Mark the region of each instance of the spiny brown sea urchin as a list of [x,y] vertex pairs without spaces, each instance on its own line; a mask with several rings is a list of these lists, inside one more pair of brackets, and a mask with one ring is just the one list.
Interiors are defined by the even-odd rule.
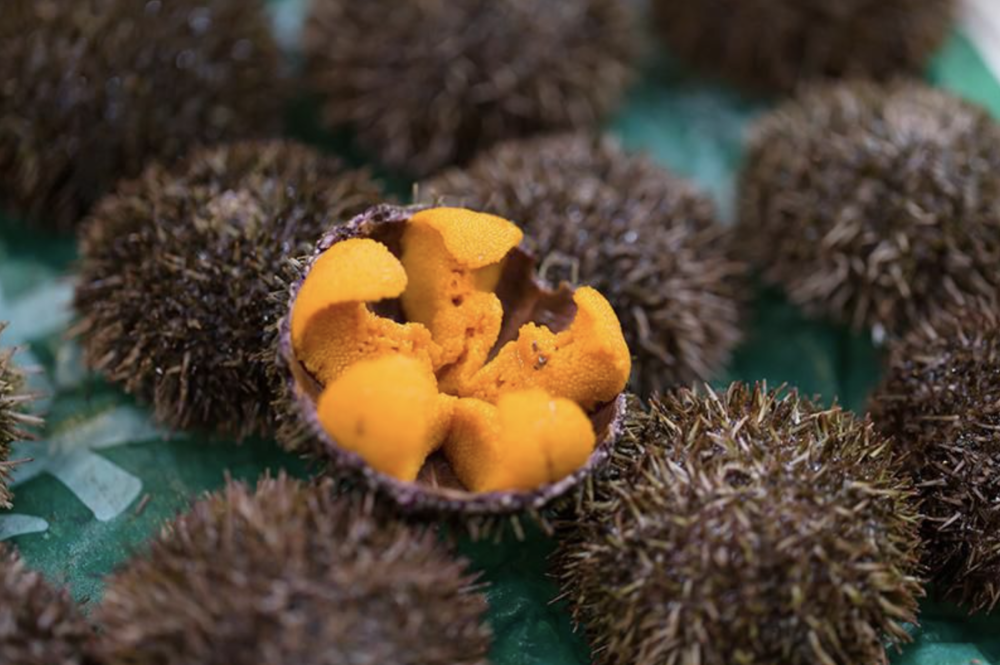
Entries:
[[224,491],[204,499],[167,527],[149,551],[112,577],[96,617],[104,629],[98,651],[105,665],[131,665],[135,663],[222,665],[343,665],[347,663],[396,663],[408,665],[485,665],[490,638],[482,619],[487,603],[462,561],[449,556],[433,532],[420,531],[375,514],[368,502],[356,497],[335,498],[329,481],[310,488],[285,477],[261,480],[254,493],[241,484],[230,484]]
[[506,142],[481,155],[468,168],[448,171],[424,183],[421,194],[428,202],[441,197],[446,201],[491,211],[522,225],[530,242],[529,248],[540,260],[544,279],[574,278],[605,293],[620,318],[634,357],[633,389],[645,395],[699,379],[707,380],[724,365],[740,336],[741,283],[745,270],[735,258],[729,235],[717,222],[711,200],[643,156],[625,154],[614,141],[583,134],[570,134],[527,140]]
[[859,77],[885,78],[919,71],[950,30],[955,15],[956,0],[837,0],[712,0],[696,2],[685,0],[652,0],[655,25],[671,52],[699,69],[724,78],[752,91],[790,91],[804,81],[830,78]]
[[324,118],[332,125],[354,124],[361,142],[389,165],[423,176],[446,165],[465,162],[478,151],[499,140],[540,132],[571,128],[594,127],[617,104],[630,78],[635,39],[631,3],[620,0],[577,0],[569,3],[532,0],[470,0],[399,2],[395,0],[315,0],[305,34],[308,74],[314,89],[325,97]]
[[112,188],[117,178],[136,176],[150,158],[174,159],[194,144],[270,134],[280,128],[282,101],[278,51],[258,0],[150,0],[5,0],[0,6],[0,206],[10,207],[15,213],[66,229],[77,222],[97,199]]
[[0,662],[12,665],[83,665],[85,649],[92,631],[77,606],[65,590],[56,590],[47,583],[39,573],[28,570],[18,555],[4,544],[0,542]]
[[969,295],[992,295],[1000,285],[996,268],[1000,263],[1000,178],[1000,128],[983,109],[917,83],[897,82],[885,85],[855,82],[813,88],[769,114],[754,128],[740,192],[741,231],[750,252],[762,266],[767,280],[784,287],[792,300],[815,313],[826,313],[860,326],[900,334],[942,305]]
[[577,518],[569,523],[556,555],[557,571],[576,619],[587,627],[599,665],[654,665],[808,664],[841,665],[887,663],[882,637],[897,643],[910,639],[900,624],[914,619],[921,588],[914,575],[918,554],[917,509],[886,443],[868,424],[837,408],[822,410],[797,395],[734,384],[724,393],[699,393],[686,389],[652,402],[649,412],[633,409],[611,464],[580,495]]
[[340,161],[299,145],[282,142],[249,142],[196,151],[173,170],[154,164],[139,179],[125,183],[97,206],[81,235],[81,276],[76,295],[76,308],[82,318],[78,327],[88,364],[153,404],[159,419],[175,428],[202,428],[239,436],[268,432],[271,423],[273,332],[285,304],[270,295],[285,288],[281,269],[287,259],[308,254],[319,234],[380,199],[380,190],[365,172],[346,170]]
[[945,595],[973,610],[993,610],[1000,601],[1000,315],[994,303],[983,301],[941,312],[919,326],[892,347],[887,375],[872,400],[872,416],[875,424],[893,437],[906,458],[923,498],[925,561],[930,575]]
[[[11,444],[16,441],[33,437],[26,428],[41,425],[41,420],[37,417],[24,413],[23,408],[34,397],[24,390],[24,374],[12,363],[16,349],[0,349],[0,508],[9,508],[11,497],[7,484],[10,467],[9,457]],[[0,335],[6,327],[8,323],[0,322]]]

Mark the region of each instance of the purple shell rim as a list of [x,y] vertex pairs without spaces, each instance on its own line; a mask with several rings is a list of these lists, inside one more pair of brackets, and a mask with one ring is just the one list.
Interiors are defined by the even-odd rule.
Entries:
[[607,434],[598,444],[584,465],[568,476],[530,491],[506,491],[483,493],[464,492],[457,490],[439,490],[420,483],[402,481],[372,469],[358,454],[341,448],[320,424],[314,402],[299,386],[292,368],[295,359],[291,339],[291,312],[300,289],[317,258],[335,243],[355,237],[367,237],[374,227],[384,224],[406,222],[415,212],[432,207],[427,205],[399,206],[381,204],[373,207],[329,231],[320,239],[301,276],[290,288],[287,311],[280,324],[277,363],[284,375],[297,417],[306,424],[310,436],[320,444],[328,459],[338,471],[358,476],[371,488],[389,498],[403,511],[413,513],[433,511],[474,515],[501,515],[542,509],[574,488],[609,459],[611,447],[621,434],[626,408],[626,396],[624,392],[615,399]]

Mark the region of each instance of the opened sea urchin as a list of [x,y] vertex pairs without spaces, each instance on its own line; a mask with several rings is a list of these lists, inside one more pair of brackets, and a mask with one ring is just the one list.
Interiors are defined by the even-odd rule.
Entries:
[[12,665],[83,665],[85,647],[91,635],[91,630],[87,622],[67,591],[54,589],[43,578],[41,574],[27,569],[24,563],[12,549],[0,542],[0,662]]
[[358,480],[387,496],[402,510],[462,516],[507,514],[538,509],[567,491],[604,459],[624,407],[622,394],[630,373],[630,354],[617,318],[607,299],[591,287],[551,289],[535,281],[533,259],[520,247],[524,232],[506,219],[466,209],[378,206],[323,236],[300,281],[293,286],[280,340],[281,363],[287,371],[288,409],[298,426],[282,433],[286,446],[307,449],[329,460],[334,472]]
[[996,268],[1000,263],[1000,181],[1000,127],[983,109],[916,82],[896,82],[885,85],[856,82],[813,88],[764,117],[753,131],[740,192],[740,228],[749,250],[760,263],[768,280],[784,288],[792,300],[815,313],[824,313],[860,326],[900,334],[936,309],[970,295],[992,296],[1000,284]]
[[139,556],[111,578],[95,617],[104,628],[98,652],[104,665],[123,665],[136,663],[220,665],[340,665],[348,663],[395,663],[411,665],[485,665],[490,636],[482,621],[487,605],[464,561],[451,557],[432,531],[420,531],[379,515],[362,498],[334,498],[330,482],[307,488],[286,477],[262,480],[254,493],[242,484],[231,484],[223,491],[205,498],[167,527],[145,556]]
[[421,194],[429,201],[442,197],[447,202],[490,210],[517,223],[525,230],[530,249],[539,259],[544,279],[555,282],[567,278],[592,286],[607,296],[619,317],[634,358],[633,389],[645,395],[699,379],[707,380],[724,365],[740,336],[739,322],[743,265],[735,260],[730,237],[717,222],[712,202],[693,187],[641,156],[625,154],[613,141],[579,134],[506,142],[482,154],[468,168],[448,171],[424,183]]
[[17,214],[68,229],[121,177],[137,176],[148,159],[175,159],[194,144],[268,135],[280,129],[282,101],[278,51],[258,0],[41,0],[4,0],[0,5],[0,207],[7,207]]
[[876,424],[893,438],[905,457],[921,491],[926,565],[935,584],[946,596],[975,610],[993,610],[1000,601],[1000,314],[992,303],[983,301],[941,312],[921,325],[891,348],[888,373],[872,400],[872,416]]
[[466,162],[478,151],[499,140],[559,129],[595,127],[618,103],[630,78],[635,41],[631,3],[618,0],[578,0],[571,2],[551,2],[547,0],[452,0],[448,2],[399,2],[395,0],[314,0],[304,36],[308,75],[315,90],[325,97],[324,118],[330,125],[354,125],[360,142],[387,164],[422,176],[450,164]]
[[[40,419],[24,412],[24,405],[32,400],[32,395],[24,390],[25,375],[13,363],[15,349],[0,349],[0,509],[10,507],[11,496],[7,484],[11,464],[8,460],[12,443],[22,439],[31,438],[33,434],[25,428],[42,424]],[[6,323],[0,321],[0,335],[6,327]]]
[[173,169],[154,164],[134,181],[126,182],[97,206],[81,235],[81,276],[75,299],[85,359],[94,368],[154,405],[158,419],[176,428],[198,427],[238,436],[268,431],[271,425],[273,334],[284,304],[271,296],[284,287],[283,266],[290,259],[308,254],[320,233],[378,200],[381,192],[365,172],[347,171],[340,161],[299,145],[282,142],[250,142],[199,150]]
[[955,16],[956,0],[840,0],[833,2],[818,0],[652,0],[656,27],[670,51],[700,70],[723,77],[747,89],[758,91],[790,91],[802,82],[825,78],[864,77],[883,79],[902,74],[917,73],[948,34]]
[[557,571],[575,618],[587,627],[597,665],[730,664],[839,665],[887,663],[883,639],[899,643],[910,639],[900,623],[914,621],[921,586],[913,576],[918,559],[917,509],[888,443],[870,425],[837,408],[823,410],[792,393],[734,384],[724,393],[700,393],[686,389],[652,402],[648,412],[632,410],[611,464],[579,495],[578,517],[567,525],[556,556]]

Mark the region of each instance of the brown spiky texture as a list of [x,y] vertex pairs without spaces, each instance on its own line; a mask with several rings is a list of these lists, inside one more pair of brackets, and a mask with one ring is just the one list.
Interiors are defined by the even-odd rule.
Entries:
[[154,405],[157,419],[177,429],[198,428],[238,437],[270,431],[272,421],[274,337],[286,303],[270,295],[287,287],[283,270],[288,259],[309,253],[321,233],[380,199],[381,191],[366,172],[347,170],[340,161],[293,143],[266,140],[198,150],[173,169],[154,164],[138,179],[124,183],[98,205],[80,234],[80,278],[75,301],[85,358],[89,365]]
[[1000,178],[1000,129],[984,109],[918,83],[899,81],[884,85],[854,82],[817,87],[788,102],[761,120],[753,129],[740,192],[741,231],[749,252],[758,260],[768,280],[784,288],[792,300],[814,313],[826,314],[859,327],[900,334],[940,307],[969,295],[991,295],[1000,285],[996,266],[1000,264]]
[[696,2],[685,0],[652,0],[655,27],[671,53],[702,72],[720,77],[752,92],[787,92],[806,81],[852,77],[884,79],[898,75],[918,73],[948,34],[956,16],[956,0],[770,0],[712,0]]
[[636,39],[632,3],[619,0],[580,0],[572,2],[551,2],[547,0],[422,0],[402,3],[395,0],[314,0],[304,37],[308,77],[313,88],[325,98],[324,119],[330,126],[354,125],[360,143],[386,164],[422,176],[449,165],[468,161],[476,152],[500,140],[560,129],[594,127],[618,104],[631,78]]
[[[25,373],[14,364],[15,348],[0,349],[0,509],[11,507],[12,496],[8,487],[9,474],[13,465],[9,460],[12,442],[33,438],[32,428],[42,425],[41,419],[25,412],[25,406],[33,400],[35,395],[25,390]],[[0,336],[8,324],[0,321]]]
[[236,482],[201,501],[167,527],[146,554],[138,556],[110,580],[96,617],[104,629],[98,652],[104,665],[255,665],[389,663],[404,665],[485,665],[490,636],[482,621],[487,603],[463,561],[451,556],[433,531],[420,531],[376,513],[369,501],[356,497],[335,497],[330,482],[309,487],[283,476],[261,480],[255,492]]
[[613,140],[581,133],[505,142],[479,156],[468,168],[448,171],[422,184],[421,197],[491,211],[523,226],[531,250],[539,259],[543,279],[556,283],[562,278],[594,286],[612,302],[633,355],[633,389],[644,396],[697,380],[707,380],[724,366],[739,338],[745,268],[735,257],[730,235],[718,222],[711,199],[643,156],[626,154]]
[[18,215],[64,229],[71,228],[120,177],[136,177],[148,159],[175,159],[194,144],[273,134],[280,129],[283,94],[279,73],[279,52],[270,33],[269,23],[257,0],[4,0],[0,5],[0,159],[0,204]]
[[909,467],[921,492],[926,566],[935,585],[944,595],[974,611],[993,611],[1000,602],[1000,315],[994,302],[980,301],[937,314],[892,346],[886,377],[872,399],[872,418],[908,456]]
[[631,409],[628,427],[605,474],[595,477],[579,498],[577,518],[568,522],[556,556],[556,570],[576,620],[587,626],[597,665],[770,665],[887,663],[883,639],[898,643],[910,639],[900,624],[914,620],[921,588],[915,575],[918,552],[918,516],[910,488],[884,439],[870,425],[837,408],[821,410],[795,393],[734,384],[724,393],[683,390],[651,402],[650,410]]
[[83,665],[88,662],[84,656],[92,632],[89,625],[67,591],[50,586],[39,573],[27,569],[23,561],[12,548],[0,543],[0,662],[12,665]]

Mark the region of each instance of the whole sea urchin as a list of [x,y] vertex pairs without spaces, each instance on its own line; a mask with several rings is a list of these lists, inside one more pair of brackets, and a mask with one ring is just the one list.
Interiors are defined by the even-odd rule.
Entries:
[[892,436],[907,460],[921,493],[924,519],[925,560],[931,578],[946,596],[975,610],[993,610],[1000,601],[1000,316],[994,304],[984,301],[938,313],[891,347],[888,374],[872,399],[872,416],[876,425]]
[[340,161],[299,145],[282,142],[249,142],[195,151],[173,170],[155,164],[136,180],[124,183],[97,206],[81,233],[81,274],[75,304],[82,321],[78,324],[87,363],[154,405],[159,419],[176,428],[198,427],[238,436],[267,432],[271,426],[273,333],[285,302],[271,296],[285,287],[282,268],[288,259],[308,254],[320,233],[380,199],[380,190],[364,171],[347,171]]
[[347,663],[396,663],[408,665],[485,665],[490,633],[481,621],[487,605],[462,561],[449,556],[434,534],[382,519],[361,498],[334,499],[330,482],[309,488],[285,477],[262,480],[254,493],[238,483],[197,503],[192,510],[168,526],[146,556],[139,556],[112,578],[95,616],[104,629],[97,651],[104,665],[141,663],[219,665],[341,665]]
[[11,549],[0,542],[0,662],[12,665],[83,665],[86,647],[91,635],[91,628],[66,590],[56,590],[47,583],[39,573],[28,570],[18,555]]
[[985,110],[919,83],[897,82],[885,85],[856,82],[813,88],[769,114],[754,128],[740,191],[741,232],[752,255],[762,265],[766,279],[785,288],[791,299],[813,312],[827,313],[861,327],[871,327],[893,334],[902,333],[937,308],[968,295],[992,295],[1000,285],[996,266],[1000,264],[1000,178],[1000,129]]
[[151,0],[5,0],[0,5],[0,204],[23,216],[68,229],[121,177],[136,176],[149,158],[174,159],[194,144],[270,134],[280,128],[282,101],[278,51],[258,0]]
[[526,232],[530,250],[540,259],[544,279],[574,278],[605,293],[620,318],[634,358],[633,389],[645,395],[699,379],[707,380],[724,365],[740,336],[741,282],[745,269],[736,259],[728,233],[717,223],[712,201],[643,156],[626,155],[614,141],[581,134],[504,142],[480,156],[467,168],[448,171],[422,184],[421,195],[427,200],[437,199],[490,211],[517,222]]
[[921,588],[914,576],[918,556],[917,511],[898,462],[889,455],[888,443],[866,423],[837,408],[822,410],[796,395],[735,384],[724,393],[702,394],[686,389],[652,402],[649,412],[634,409],[609,467],[579,495],[576,518],[567,523],[556,556],[556,567],[575,618],[587,627],[598,665],[704,664],[842,665],[887,663],[883,638],[896,643],[910,640],[900,623],[914,620]]
[[635,39],[631,3],[621,0],[576,0],[567,3],[544,0],[469,0],[401,2],[394,0],[314,0],[305,35],[307,73],[314,89],[325,97],[324,118],[331,125],[354,124],[361,143],[388,164],[422,176],[449,164],[464,162],[495,141],[544,131],[595,126],[617,104],[630,78]]
[[[8,460],[10,453],[10,445],[15,441],[33,437],[26,427],[41,425],[41,420],[37,417],[23,412],[24,404],[32,400],[32,395],[24,391],[24,374],[13,363],[14,349],[2,349],[0,353],[0,508],[10,508],[11,495],[7,486],[8,475],[11,464]],[[0,334],[6,327],[6,323],[0,321]]]
[[829,78],[856,77],[885,78],[919,71],[947,35],[955,18],[955,0],[839,0],[833,3],[822,0],[712,0],[696,2],[685,0],[653,0],[653,12],[658,30],[671,52],[703,71],[726,78],[744,88],[756,91],[788,91],[805,81]]

